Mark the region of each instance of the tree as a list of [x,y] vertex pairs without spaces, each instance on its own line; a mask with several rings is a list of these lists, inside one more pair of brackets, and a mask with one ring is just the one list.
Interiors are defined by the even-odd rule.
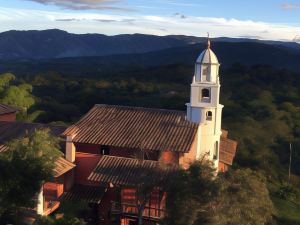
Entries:
[[32,93],[32,87],[31,85],[26,83],[18,85],[12,85],[11,83],[15,80],[15,76],[13,74],[7,73],[5,74],[1,74],[0,77],[0,101],[1,103],[17,107],[20,111],[19,116],[22,119],[26,120],[27,118],[29,119],[33,119],[37,117],[37,113],[30,115],[28,115],[28,109],[34,105],[35,101],[34,96],[30,93]]
[[273,220],[274,207],[270,198],[268,190],[266,186],[266,180],[260,173],[247,169],[239,169],[225,174],[221,179],[221,191],[217,202],[217,206],[214,211],[214,214],[210,223],[216,225],[258,225],[271,224]]
[[51,136],[48,129],[41,129],[33,132],[34,133],[27,134],[23,137],[7,143],[8,149],[6,152],[0,154],[0,224],[8,222],[6,221],[1,221],[5,216],[10,214],[14,215],[17,209],[21,207],[30,207],[34,205],[33,197],[37,194],[41,187],[43,182],[53,178],[53,171],[56,161],[60,154],[59,147],[59,141],[56,137]]
[[213,206],[218,196],[219,190],[219,182],[215,175],[215,171],[209,162],[205,161],[196,161],[190,165],[189,169],[185,170],[180,170],[174,178],[168,191],[167,204],[167,214],[166,223],[173,225],[194,225],[203,224],[209,221]]
[[199,225],[203,224],[208,225],[257,225],[272,224],[274,209],[266,184],[266,180],[261,174],[248,169],[240,169],[224,174],[220,174],[216,177],[215,172],[208,162],[194,162],[187,171],[181,170],[172,184],[168,194],[168,198],[167,205],[168,215],[166,223],[174,225]]

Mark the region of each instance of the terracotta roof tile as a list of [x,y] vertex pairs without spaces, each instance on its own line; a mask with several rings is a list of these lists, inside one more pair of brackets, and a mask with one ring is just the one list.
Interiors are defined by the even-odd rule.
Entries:
[[75,185],[71,190],[67,192],[62,196],[62,200],[67,201],[82,201],[90,203],[94,203],[99,204],[101,201],[106,191],[106,189],[105,188],[89,186],[81,185]]
[[153,183],[161,181],[168,176],[179,167],[175,165],[166,165],[157,161],[143,160],[143,161],[136,159],[111,156],[103,155],[100,160],[98,164],[89,176],[88,180],[105,184],[111,183],[115,185],[129,186],[133,186],[142,182]]
[[105,105],[95,105],[79,122],[67,129],[63,134],[66,135],[77,134],[73,140],[73,142],[106,145],[119,147],[138,148],[142,148],[148,150],[166,150],[166,149],[179,152],[187,152],[190,148],[197,131],[198,125],[190,122],[185,119],[185,112],[180,111],[156,109],[151,109],[136,107],[132,107]]
[[221,137],[220,148],[220,161],[228,165],[232,165],[233,161],[234,158],[236,153],[237,147],[237,142],[233,140],[227,138]]
[[18,109],[14,107],[3,104],[0,104],[0,115],[5,114],[14,113],[18,111]]
[[55,172],[55,177],[58,177],[64,174],[74,168],[76,165],[70,162],[62,157],[59,157],[55,163],[54,174]]
[[58,136],[65,130],[65,126],[50,125],[34,123],[14,122],[8,122],[0,121],[0,144],[3,144],[14,139],[19,138],[23,136],[28,132],[32,132],[36,129],[41,128],[49,128],[51,132],[52,135]]

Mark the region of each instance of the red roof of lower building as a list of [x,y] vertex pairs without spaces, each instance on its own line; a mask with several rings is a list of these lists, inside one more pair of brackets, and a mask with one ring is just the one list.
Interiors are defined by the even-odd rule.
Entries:
[[100,159],[98,164],[89,176],[88,180],[104,184],[108,184],[112,183],[114,185],[133,186],[142,183],[156,184],[166,178],[179,167],[176,165],[168,165],[161,163],[157,161],[145,160],[141,160],[132,158],[128,158],[112,156],[104,155]]

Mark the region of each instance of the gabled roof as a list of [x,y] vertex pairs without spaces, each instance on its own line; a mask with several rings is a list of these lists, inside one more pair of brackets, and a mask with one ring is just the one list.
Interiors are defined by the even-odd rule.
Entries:
[[17,121],[12,122],[0,121],[0,144],[5,144],[5,143],[14,139],[19,138],[23,136],[28,132],[32,132],[36,129],[41,128],[49,128],[52,135],[57,136],[58,136],[65,130],[65,126],[49,125],[43,124],[33,123],[15,122]]
[[[8,150],[8,148],[9,147],[5,146],[5,143],[15,139],[23,136],[28,132],[32,132],[36,129],[41,128],[49,128],[52,135],[58,136],[62,133],[65,128],[64,126],[48,125],[35,123],[11,122],[4,122],[0,121],[0,153],[2,153]],[[75,167],[75,165],[62,157],[59,157],[55,163],[54,173],[55,177],[58,177],[67,172]]]
[[74,168],[76,165],[70,162],[64,158],[63,157],[59,157],[56,161],[55,163],[54,174],[55,177],[58,177],[64,174]]
[[180,152],[188,152],[191,146],[197,131],[198,125],[194,123],[190,122],[185,119],[185,112],[172,110],[152,109],[137,107],[132,107],[108,105],[95,105],[79,122],[67,129],[64,133],[64,135],[75,135],[73,142],[106,145],[129,148],[142,148],[146,150],[170,150]]
[[[64,174],[74,168],[76,165],[70,162],[64,158],[62,157],[60,157],[56,160],[55,165],[55,166],[53,170],[54,174],[54,177],[58,177]],[[8,147],[4,145],[0,145],[0,154],[5,152],[9,150],[9,148]]]
[[90,175],[89,174],[88,180],[105,184],[109,184],[125,186],[132,186],[143,183],[156,184],[169,176],[173,172],[178,169],[177,165],[166,165],[157,161],[143,160],[139,160],[137,159],[120,157],[104,155],[100,159],[97,165]]
[[0,104],[0,115],[14,113],[18,111],[18,109],[14,107],[3,104]]

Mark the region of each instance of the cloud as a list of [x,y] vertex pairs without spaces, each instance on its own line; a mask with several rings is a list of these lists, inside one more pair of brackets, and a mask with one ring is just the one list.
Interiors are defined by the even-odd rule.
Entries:
[[31,1],[47,5],[55,5],[59,7],[64,9],[81,10],[105,10],[109,9],[110,10],[116,10],[129,11],[133,10],[125,7],[121,7],[116,3],[120,3],[121,0],[24,0],[27,1]]
[[80,20],[73,18],[68,18],[64,19],[55,19],[55,21],[67,22],[76,21],[80,21]]
[[158,0],[155,2],[161,3],[159,4],[164,4],[177,6],[186,7],[201,7],[204,5],[197,3],[192,3],[181,1],[180,2],[176,0]]
[[185,19],[188,17],[183,14],[179,13],[175,13],[174,16],[177,17],[182,18],[180,19]]
[[300,9],[300,4],[294,3],[285,3],[281,5],[281,8],[284,10],[295,10]]

